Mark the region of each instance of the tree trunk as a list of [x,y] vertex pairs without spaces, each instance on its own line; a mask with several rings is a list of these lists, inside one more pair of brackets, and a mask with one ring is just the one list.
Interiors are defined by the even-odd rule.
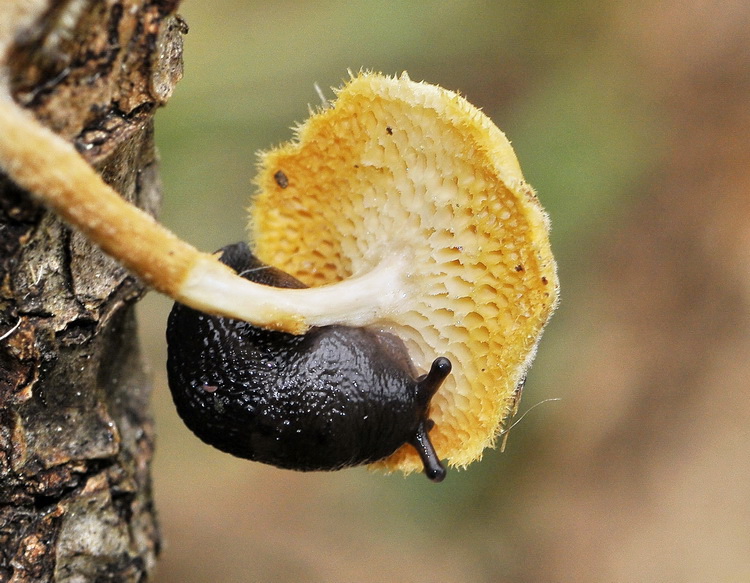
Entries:
[[[160,547],[151,489],[150,467],[154,438],[153,423],[148,408],[150,385],[139,353],[133,307],[144,290],[142,284],[0,174],[0,474],[0,581],[143,581],[150,576]],[[181,21],[173,15],[177,0],[53,1],[40,22],[17,37],[9,58],[13,96],[49,127],[74,143],[80,152],[124,198],[153,213],[159,205],[160,189],[153,139],[153,116],[181,75]]]

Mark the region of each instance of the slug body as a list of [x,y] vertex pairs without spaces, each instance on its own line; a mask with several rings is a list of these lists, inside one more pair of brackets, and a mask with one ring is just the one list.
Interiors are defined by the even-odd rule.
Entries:
[[[170,314],[167,331],[169,384],[177,409],[187,426],[203,441],[236,456],[295,470],[334,470],[384,459],[408,442],[417,449],[429,478],[440,482],[446,474],[429,439],[429,401],[452,369],[448,358],[436,358],[428,374],[418,377],[402,342],[392,335],[363,328],[340,326],[313,327],[303,336],[259,328],[243,321],[205,314],[176,302]],[[248,280],[275,287],[298,288],[306,287],[294,278],[257,260],[243,242],[223,248],[220,260]]]

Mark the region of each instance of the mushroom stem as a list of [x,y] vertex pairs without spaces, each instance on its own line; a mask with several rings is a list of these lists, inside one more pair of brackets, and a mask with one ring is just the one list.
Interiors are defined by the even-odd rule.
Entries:
[[403,289],[400,274],[391,261],[358,278],[320,288],[283,290],[251,282],[240,277],[210,254],[200,252],[154,220],[151,216],[122,199],[81,156],[69,142],[43,126],[5,94],[0,95],[0,168],[20,187],[35,195],[60,216],[155,289],[190,307],[219,315],[248,321],[256,325],[296,333],[303,333],[309,326],[336,323],[359,325],[376,321],[400,298],[393,290]]
[[372,324],[385,319],[398,304],[407,297],[406,260],[397,256],[389,257],[364,274],[352,277],[337,283],[318,287],[297,289],[272,287],[258,284],[240,277],[210,256],[203,254],[183,281],[177,300],[199,310],[249,321],[256,325],[296,333],[303,333],[308,327],[338,324],[357,326]]

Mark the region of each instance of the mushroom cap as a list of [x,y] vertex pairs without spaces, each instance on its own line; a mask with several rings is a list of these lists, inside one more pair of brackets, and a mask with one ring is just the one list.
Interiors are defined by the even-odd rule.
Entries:
[[[525,182],[513,149],[504,134],[485,115],[456,93],[425,83],[413,82],[404,74],[399,78],[364,72],[339,89],[335,103],[313,115],[296,130],[295,140],[260,155],[259,188],[250,208],[251,247],[260,260],[288,272],[311,287],[334,283],[390,262],[394,269],[406,269],[404,289],[400,303],[372,326],[398,335],[405,343],[417,370],[425,373],[436,356],[448,356],[454,370],[431,401],[430,416],[436,424],[429,435],[440,457],[453,466],[464,466],[480,457],[484,448],[492,446],[518,399],[518,388],[532,359],[543,329],[558,301],[558,280],[548,238],[549,222],[532,188]],[[408,444],[375,466],[408,472],[422,469],[422,462]]]

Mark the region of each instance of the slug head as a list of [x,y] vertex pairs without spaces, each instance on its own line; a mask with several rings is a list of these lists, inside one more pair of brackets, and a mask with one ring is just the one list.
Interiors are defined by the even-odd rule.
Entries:
[[[393,335],[361,328],[331,326],[312,328],[307,334],[298,336],[256,327],[246,322],[204,314],[177,303],[170,314],[167,332],[169,385],[178,411],[189,428],[202,440],[233,455],[294,470],[330,470],[382,460],[408,442],[417,450],[429,478],[439,482],[446,475],[428,435],[433,423],[429,419],[430,401],[452,368],[448,358],[437,358],[428,373],[418,378],[403,343]],[[304,288],[298,280],[257,260],[242,242],[224,249],[220,260],[249,280],[277,287]]]

